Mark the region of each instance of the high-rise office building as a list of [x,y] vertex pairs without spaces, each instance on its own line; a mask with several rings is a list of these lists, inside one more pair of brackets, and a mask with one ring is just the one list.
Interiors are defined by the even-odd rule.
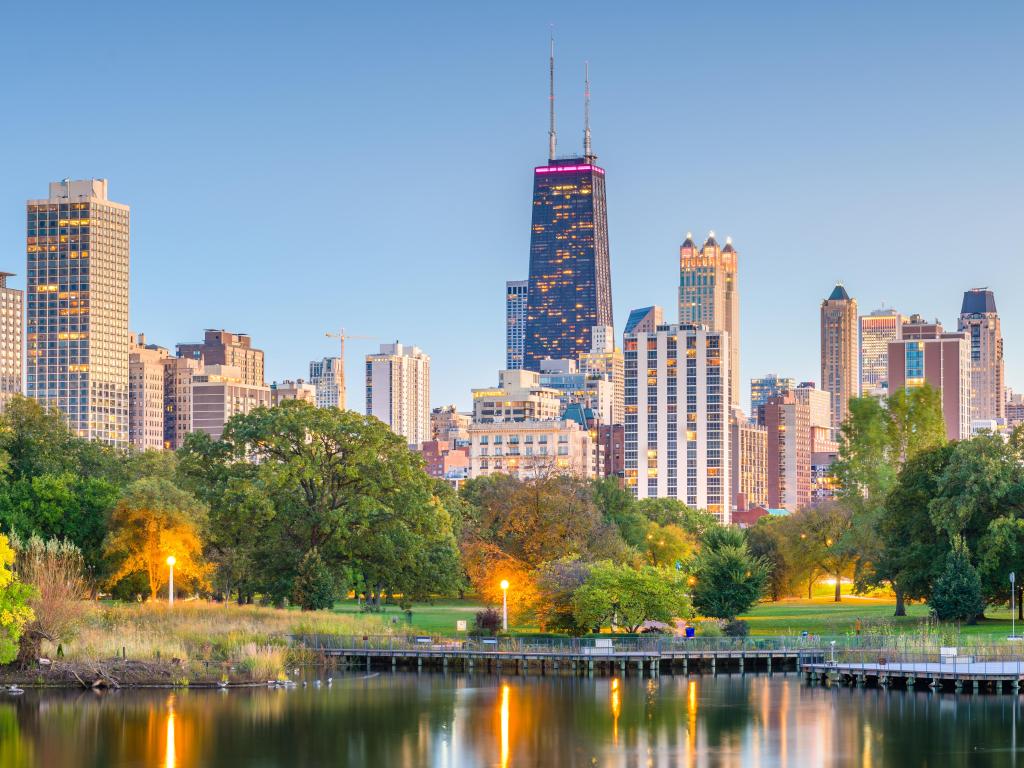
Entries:
[[417,347],[402,344],[397,341],[393,344],[381,344],[379,353],[366,355],[366,413],[379,419],[389,426],[397,434],[404,437],[410,445],[417,448],[426,440],[431,439],[429,398],[430,392],[430,357]]
[[1000,320],[992,291],[984,288],[965,291],[958,323],[958,331],[966,335],[970,345],[972,398],[972,421],[1005,419],[1005,404],[1006,400],[1004,370],[1003,343]]
[[511,370],[523,368],[525,349],[528,288],[529,280],[506,281],[506,369]]
[[964,333],[945,332],[939,322],[928,323],[919,315],[912,315],[901,331],[901,339],[889,343],[888,376],[890,394],[904,388],[920,387],[927,383],[940,394],[948,440],[968,439],[971,435],[972,397],[972,383],[971,346]]
[[165,396],[165,376],[167,360],[170,356],[169,350],[157,345],[147,344],[144,334],[130,336],[129,343],[129,443],[138,450],[160,450],[164,448],[165,418],[164,400]]
[[186,437],[192,430],[192,412],[193,378],[203,371],[202,361],[193,358],[169,357],[164,360],[164,447],[174,451],[183,446]]
[[714,330],[726,331],[729,335],[730,356],[729,404],[738,405],[740,394],[740,348],[739,325],[738,256],[732,244],[731,238],[727,238],[725,247],[721,249],[712,231],[699,251],[689,232],[680,248],[679,324],[703,324]]
[[764,376],[751,379],[750,386],[751,412],[752,419],[763,426],[763,407],[770,398],[779,395],[796,388],[796,380],[791,377],[780,377],[772,372]]
[[864,395],[883,395],[887,393],[888,359],[888,344],[900,338],[901,328],[906,319],[898,310],[885,308],[876,310],[859,318],[860,393]]
[[340,357],[326,357],[319,360],[311,361],[309,365],[309,381],[316,387],[316,407],[321,408],[340,407],[343,398],[341,393],[342,381],[340,374]]
[[201,360],[205,366],[219,365],[237,368],[240,373],[242,382],[249,385],[261,387],[265,385],[264,376],[264,351],[252,347],[252,340],[248,334],[233,333],[223,330],[207,329],[204,334],[204,342],[181,343],[177,345],[178,356]]
[[849,399],[859,396],[858,336],[858,317],[856,300],[852,299],[841,284],[837,284],[828,298],[822,302],[820,313],[821,347],[821,388],[832,395],[831,420],[833,429],[837,430],[847,417]]
[[23,361],[23,291],[8,287],[6,283],[8,277],[12,277],[14,273],[0,272],[0,412],[4,411],[8,402],[16,395],[22,393]]
[[129,207],[109,200],[107,180],[73,180],[50,183],[48,198],[27,201],[27,249],[26,394],[45,406],[60,408],[75,435],[117,447],[127,447],[129,438],[128,306],[129,274]]
[[663,308],[657,305],[635,309],[630,312],[624,331],[624,335],[632,333],[654,333],[657,329],[657,327],[664,324],[664,315]]
[[729,376],[729,345],[727,332],[709,330],[706,326],[664,325],[653,333],[631,333],[624,337],[625,373],[625,484],[637,498],[675,498],[692,507],[705,508],[726,525],[731,519],[730,443],[727,395]]
[[554,60],[552,47],[550,107],[549,159],[547,164],[534,169],[531,239],[524,368],[536,371],[544,358],[573,359],[590,350],[592,329],[596,326],[613,326],[610,263],[604,169],[597,166],[590,144],[589,115],[589,83],[587,89],[583,154],[570,157],[557,157],[554,104]]

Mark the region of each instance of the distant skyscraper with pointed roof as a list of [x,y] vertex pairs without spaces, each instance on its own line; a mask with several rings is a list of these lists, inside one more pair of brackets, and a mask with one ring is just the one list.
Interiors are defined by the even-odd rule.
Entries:
[[598,167],[590,146],[589,111],[589,72],[585,93],[584,152],[570,157],[557,157],[554,100],[554,53],[552,44],[550,63],[550,119],[548,164],[534,168],[533,204],[525,346],[523,368],[540,371],[540,361],[546,358],[576,358],[590,350],[592,330],[595,326],[613,326],[609,249],[604,169]]
[[972,421],[1005,418],[1005,389],[1003,347],[1000,320],[992,291],[984,288],[977,288],[964,293],[961,311],[958,321],[958,331],[965,333],[970,344],[972,404]]
[[655,305],[646,307],[635,309],[630,312],[624,330],[624,334],[635,333],[652,333],[656,332],[658,326],[664,324],[663,311],[662,307]]
[[832,427],[837,430],[846,418],[850,399],[859,395],[858,336],[858,319],[857,302],[849,296],[841,282],[822,303],[820,312],[821,352],[821,388],[831,394],[831,413]]
[[680,248],[679,323],[705,325],[712,330],[728,332],[730,353],[729,404],[737,407],[741,394],[740,385],[739,303],[738,284],[738,255],[732,244],[731,238],[727,238],[725,248],[720,247],[712,231],[699,251],[689,232]]

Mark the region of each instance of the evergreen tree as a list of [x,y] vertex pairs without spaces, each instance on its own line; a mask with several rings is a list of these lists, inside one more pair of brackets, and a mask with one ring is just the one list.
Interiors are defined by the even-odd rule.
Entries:
[[963,621],[973,624],[982,612],[984,605],[981,594],[981,581],[976,569],[971,565],[965,543],[962,537],[957,537],[951,550],[947,557],[945,568],[935,583],[930,603],[938,619],[946,621]]
[[332,607],[335,599],[335,588],[334,581],[329,570],[321,558],[317,549],[310,549],[299,563],[293,590],[293,601],[304,610],[315,610],[328,609]]

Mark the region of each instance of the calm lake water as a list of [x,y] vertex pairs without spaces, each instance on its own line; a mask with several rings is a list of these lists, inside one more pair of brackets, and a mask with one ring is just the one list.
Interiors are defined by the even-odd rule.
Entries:
[[328,687],[286,690],[180,691],[124,691],[100,695],[78,692],[29,692],[16,699],[0,698],[0,767],[127,766],[179,768],[198,766],[463,766],[850,766],[1016,766],[1015,743],[1018,719],[1024,746],[1024,712],[1017,697],[808,687],[796,675],[699,676],[644,679],[513,677],[383,673],[368,677],[345,674]]

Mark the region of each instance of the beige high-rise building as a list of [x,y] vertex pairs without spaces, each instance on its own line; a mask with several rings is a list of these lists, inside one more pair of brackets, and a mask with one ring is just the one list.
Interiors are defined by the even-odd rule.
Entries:
[[541,386],[539,373],[520,369],[499,371],[499,383],[497,387],[472,389],[472,395],[474,407],[473,422],[490,422],[559,419],[562,413],[559,390]]
[[234,333],[223,330],[207,329],[204,334],[204,342],[181,343],[177,345],[178,356],[201,360],[205,366],[217,365],[234,367],[239,370],[243,383],[255,386],[264,386],[264,351],[252,347],[252,339],[248,334]]
[[730,419],[730,439],[732,467],[731,475],[732,485],[732,497],[731,501],[734,510],[759,506],[766,507],[768,503],[767,484],[767,429],[748,419],[740,409],[734,409]]
[[144,334],[130,336],[129,343],[129,443],[138,450],[162,450],[165,445],[165,414],[164,410],[166,361],[170,356],[168,349],[153,345],[147,345]]
[[806,401],[798,400],[794,389],[772,397],[763,405],[767,434],[767,493],[769,506],[776,509],[783,508],[793,512],[809,504],[811,500],[811,446],[810,407]]
[[7,277],[12,277],[14,273],[0,272],[0,412],[6,409],[7,403],[16,395],[22,393],[23,329],[23,291],[6,286]]
[[874,395],[881,396],[887,394],[888,384],[888,344],[900,338],[902,326],[908,319],[895,309],[879,309],[859,318],[860,329],[859,342],[860,376],[860,394],[865,395]]
[[404,437],[410,445],[417,448],[426,440],[431,439],[430,424],[430,357],[417,347],[402,344],[397,341],[393,344],[381,344],[379,353],[366,355],[366,413],[379,419],[390,426],[393,432]]
[[689,232],[680,248],[679,325],[695,324],[707,326],[712,331],[728,332],[730,365],[728,405],[738,407],[740,395],[740,334],[738,275],[738,254],[733,247],[731,238],[727,238],[725,248],[720,248],[712,231],[699,252]]
[[446,406],[434,407],[430,415],[431,440],[439,442],[447,442],[453,447],[459,447],[466,444],[469,439],[469,427],[472,421],[472,415],[460,413],[454,404]]
[[1000,320],[992,290],[978,288],[965,292],[958,322],[958,331],[965,334],[970,345],[972,401],[972,421],[1004,419],[1006,414],[1005,407],[1006,400],[1002,334]]
[[109,200],[107,180],[67,180],[50,183],[48,198],[27,201],[27,285],[25,393],[47,407],[59,407],[76,436],[124,448],[129,443],[128,318],[130,207]]
[[248,413],[259,407],[269,407],[273,404],[270,387],[251,384],[246,381],[246,375],[236,366],[214,364],[205,366],[191,375],[191,430],[204,431],[217,441],[221,438],[226,424],[233,416]]
[[837,284],[829,297],[822,302],[820,314],[821,350],[821,388],[831,394],[831,423],[836,431],[847,417],[849,399],[859,396],[858,345],[858,313],[856,300],[851,298],[841,283]]

